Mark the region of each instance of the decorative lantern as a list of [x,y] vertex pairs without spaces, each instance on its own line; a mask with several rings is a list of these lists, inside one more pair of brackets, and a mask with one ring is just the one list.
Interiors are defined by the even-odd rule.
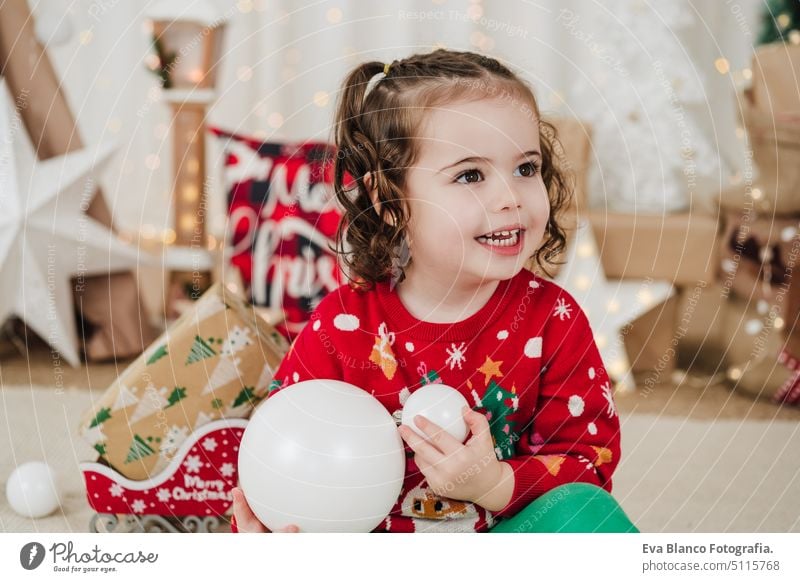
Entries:
[[172,109],[173,157],[174,243],[165,254],[170,277],[165,305],[168,320],[177,317],[189,302],[199,298],[211,283],[211,273],[214,263],[206,237],[205,218],[206,211],[205,121],[207,108],[215,99],[216,72],[220,61],[225,18],[211,0],[201,0],[188,3],[178,0],[163,0],[153,4],[146,14],[152,22],[154,54],[148,59],[148,65],[160,78],[164,89],[162,96]]
[[218,9],[215,3],[209,0],[196,0],[188,3],[184,0],[160,0],[151,5],[145,13],[152,24],[153,46],[155,53],[148,59],[147,64],[161,79],[163,89],[213,89],[216,84],[216,76],[221,50],[226,18]]

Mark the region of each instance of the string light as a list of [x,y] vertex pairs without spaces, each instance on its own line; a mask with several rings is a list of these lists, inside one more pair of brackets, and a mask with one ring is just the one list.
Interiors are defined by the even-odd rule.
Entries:
[[737,367],[732,367],[727,370],[727,375],[730,380],[736,381],[740,379],[742,375],[742,370]]
[[186,166],[186,170],[190,175],[194,176],[198,174],[200,169],[200,164],[198,158],[192,158],[187,161]]
[[469,6],[467,10],[467,14],[468,18],[474,21],[478,21],[483,15],[483,8],[480,4],[474,3]]
[[195,225],[195,217],[188,213],[181,216],[179,222],[179,227],[182,232],[186,233],[191,234],[194,229]]
[[193,203],[199,200],[199,196],[200,192],[196,184],[186,184],[182,187],[181,194],[183,200],[189,203]]
[[160,159],[158,155],[154,154],[149,154],[145,159],[145,164],[147,168],[151,170],[157,170],[160,166]]
[[162,235],[162,240],[167,244],[173,244],[176,240],[177,236],[175,231],[172,229],[166,229]]
[[328,22],[334,24],[339,23],[342,19],[343,14],[341,9],[337,7],[328,10],[326,14],[326,18]]
[[325,91],[318,91],[313,95],[313,100],[316,106],[320,107],[324,107],[328,105],[329,101],[329,94]]
[[200,83],[204,79],[205,75],[202,69],[197,68],[190,71],[188,75],[189,80],[194,83]]
[[727,74],[730,70],[730,66],[728,61],[725,57],[721,57],[716,59],[714,63],[715,67],[720,74]]
[[574,280],[576,287],[581,290],[585,290],[589,288],[591,281],[589,277],[585,275],[577,275]]

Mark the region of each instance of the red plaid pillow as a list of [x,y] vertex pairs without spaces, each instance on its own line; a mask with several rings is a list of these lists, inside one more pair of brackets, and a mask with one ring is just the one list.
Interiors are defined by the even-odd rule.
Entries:
[[239,271],[254,304],[282,310],[286,322],[277,328],[290,340],[302,329],[319,301],[329,292],[341,285],[343,277],[338,267],[335,253],[331,251],[341,214],[333,192],[333,164],[336,147],[322,142],[309,142],[293,144],[266,142],[212,128],[212,133],[224,140],[225,158],[224,182],[228,195],[228,219],[226,227],[226,260]]

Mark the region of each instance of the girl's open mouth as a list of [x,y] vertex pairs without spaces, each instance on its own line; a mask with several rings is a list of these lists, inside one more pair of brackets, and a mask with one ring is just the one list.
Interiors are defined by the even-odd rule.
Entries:
[[516,255],[523,249],[524,229],[515,229],[499,231],[490,234],[477,237],[474,239],[482,246],[495,253],[506,255]]

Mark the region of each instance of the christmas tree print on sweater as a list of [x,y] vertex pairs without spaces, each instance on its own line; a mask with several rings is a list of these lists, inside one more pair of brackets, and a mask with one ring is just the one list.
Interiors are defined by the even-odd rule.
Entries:
[[499,460],[509,459],[515,455],[515,445],[520,437],[514,429],[517,424],[508,417],[519,409],[519,400],[516,394],[516,388],[512,386],[512,391],[508,391],[491,379],[488,386],[480,398],[472,386],[472,382],[468,380],[468,386],[475,402],[475,409],[484,413],[489,423],[490,429],[495,447],[495,452]]

